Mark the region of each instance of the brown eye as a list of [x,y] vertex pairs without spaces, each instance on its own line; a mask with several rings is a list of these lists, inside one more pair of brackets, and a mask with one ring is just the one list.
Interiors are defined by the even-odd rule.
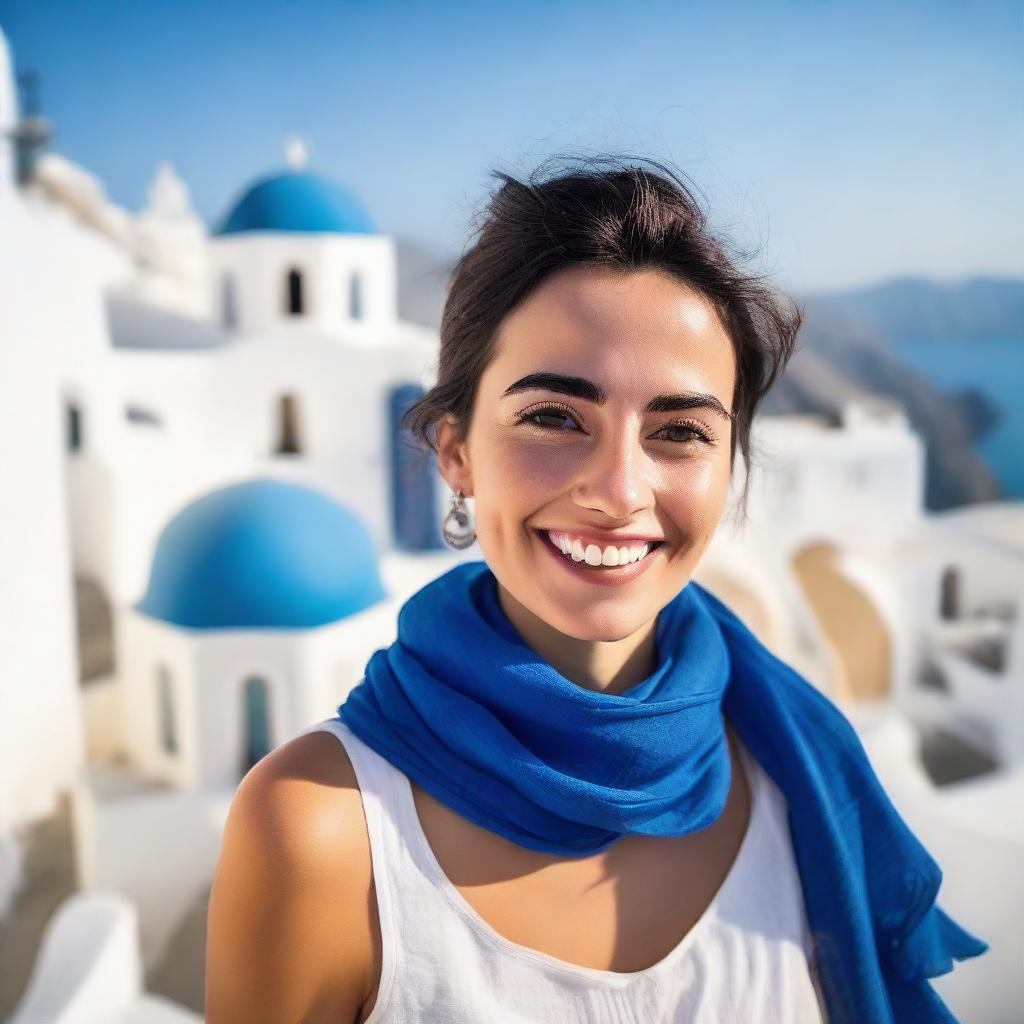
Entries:
[[692,440],[697,440],[710,445],[715,443],[714,438],[696,423],[685,423],[667,424],[657,433],[662,434],[673,434],[677,435],[665,438],[676,443],[684,444]]
[[[565,428],[561,425],[568,421],[576,424],[575,419],[570,414],[558,407],[551,406],[538,409],[528,410],[520,415],[516,422],[518,424],[526,422],[543,430],[560,430]],[[550,421],[562,421],[560,423]]]
[[667,439],[682,442],[702,436],[697,431],[692,428],[675,425],[665,428],[665,432],[670,436]]
[[540,412],[531,414],[530,419],[538,425],[557,428],[561,424],[550,421],[562,421],[562,423],[571,419],[566,414],[558,412]]

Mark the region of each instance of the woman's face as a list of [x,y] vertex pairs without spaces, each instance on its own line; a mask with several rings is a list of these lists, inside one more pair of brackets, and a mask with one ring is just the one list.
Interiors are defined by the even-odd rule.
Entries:
[[[439,427],[439,466],[450,486],[474,497],[476,536],[489,567],[523,614],[533,615],[563,634],[583,640],[615,641],[629,637],[646,625],[684,587],[712,537],[725,506],[730,478],[731,403],[736,371],[732,344],[710,304],[692,289],[665,273],[649,270],[629,272],[572,265],[548,277],[500,325],[492,357],[478,385],[468,438],[458,443],[448,422]],[[652,547],[639,562],[608,565],[646,542]],[[590,556],[581,562],[562,552],[559,540]]]

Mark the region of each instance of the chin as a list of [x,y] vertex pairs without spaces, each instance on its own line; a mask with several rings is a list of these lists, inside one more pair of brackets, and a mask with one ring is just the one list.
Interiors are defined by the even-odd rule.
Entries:
[[575,613],[562,607],[542,616],[552,627],[567,636],[590,642],[616,642],[630,637],[647,624],[656,612],[647,618],[639,614],[634,601],[629,607],[615,608],[595,606],[594,604]]

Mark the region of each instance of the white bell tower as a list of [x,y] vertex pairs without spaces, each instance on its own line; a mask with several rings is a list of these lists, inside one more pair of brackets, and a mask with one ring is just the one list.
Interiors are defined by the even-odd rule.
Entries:
[[354,338],[374,336],[397,319],[397,254],[393,238],[378,232],[368,212],[355,195],[329,179],[308,170],[308,147],[300,137],[291,137],[285,146],[288,171],[258,180],[238,199],[210,241],[214,316],[225,329],[249,332],[295,325]]

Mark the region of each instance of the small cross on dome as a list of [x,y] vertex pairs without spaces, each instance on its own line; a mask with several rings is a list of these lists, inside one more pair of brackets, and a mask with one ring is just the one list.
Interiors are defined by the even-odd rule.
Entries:
[[293,136],[288,141],[286,145],[286,158],[289,165],[296,170],[300,170],[304,168],[308,161],[308,150],[306,145],[302,139],[297,136]]

